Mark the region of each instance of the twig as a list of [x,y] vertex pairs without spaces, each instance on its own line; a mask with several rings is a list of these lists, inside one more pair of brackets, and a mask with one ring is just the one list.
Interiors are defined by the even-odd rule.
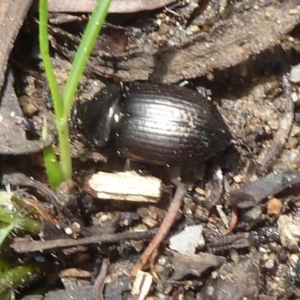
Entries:
[[175,220],[178,212],[182,204],[185,195],[187,190],[187,185],[182,183],[177,186],[176,192],[167,212],[164,219],[161,224],[156,234],[147,247],[144,251],[140,259],[135,265],[131,271],[131,275],[134,276],[137,274],[138,270],[142,269],[148,261],[155,249],[157,249],[160,244],[167,235]]
[[19,253],[23,253],[41,251],[50,250],[60,248],[66,248],[75,246],[92,244],[99,243],[108,243],[119,242],[123,240],[135,240],[148,239],[152,238],[156,231],[157,230],[148,230],[150,231],[138,232],[129,232],[131,231],[121,233],[109,234],[105,234],[88,237],[84,238],[80,238],[76,240],[74,239],[62,239],[43,241],[35,241],[29,240],[23,241],[17,240],[13,242],[11,246],[15,251]]
[[106,257],[104,260],[103,258],[101,269],[94,283],[93,290],[95,298],[99,300],[103,300],[103,292],[105,283],[105,279],[107,275],[110,264],[109,260]]
[[230,223],[228,228],[224,233],[224,235],[228,235],[232,233],[236,226],[238,222],[238,209],[236,208],[232,208],[232,215]]
[[282,78],[282,84],[285,92],[286,102],[285,113],[280,122],[280,127],[274,136],[273,140],[270,146],[262,150],[257,159],[257,163],[260,165],[259,169],[261,173],[269,169],[276,160],[282,150],[291,130],[294,118],[294,103],[291,95],[292,93],[292,88],[289,79],[285,73]]

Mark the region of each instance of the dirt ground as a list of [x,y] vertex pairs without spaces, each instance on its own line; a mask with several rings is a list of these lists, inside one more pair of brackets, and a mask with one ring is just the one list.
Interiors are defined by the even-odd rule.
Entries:
[[[91,101],[106,85],[122,83],[126,86],[135,81],[177,85],[187,79],[192,89],[204,90],[209,100],[216,105],[233,137],[231,144],[222,152],[207,161],[195,164],[193,168],[181,166],[181,183],[172,181],[176,168],[131,162],[130,169],[136,178],[109,178],[116,190],[107,198],[98,195],[92,186],[91,177],[99,171],[113,174],[124,171],[128,165],[112,141],[108,146],[100,149],[90,144],[82,127],[74,118],[70,117],[74,181],[65,183],[54,191],[49,188],[44,170],[42,155],[39,150],[51,144],[56,145],[56,132],[52,102],[38,50],[37,15],[35,5],[23,13],[22,27],[14,27],[16,39],[10,39],[12,51],[2,51],[0,82],[2,86],[0,113],[1,117],[0,141],[2,188],[9,186],[14,190],[21,188],[41,203],[42,232],[34,238],[18,232],[1,250],[2,255],[12,262],[40,262],[44,272],[27,287],[21,287],[16,295],[17,299],[90,299],[223,299],[300,299],[300,217],[299,213],[300,155],[300,111],[299,84],[300,42],[299,37],[300,1],[241,0],[237,1],[224,0],[154,1],[149,8],[147,1],[129,1],[115,0],[79,86],[76,101]],[[65,83],[76,48],[88,19],[89,0],[85,7],[65,6],[59,1],[49,1],[50,15],[49,31],[52,60],[60,87]],[[124,185],[136,188],[140,176],[150,180],[137,199],[130,199],[114,180],[120,179]],[[164,231],[164,237],[144,262],[143,253],[155,235]],[[42,142],[39,138],[46,119],[51,138]],[[156,179],[159,183],[159,196],[148,196],[148,190],[155,192]],[[17,114],[19,122],[11,119],[11,110]],[[45,291],[29,295],[39,287]],[[170,224],[165,216],[171,215],[174,220]]]

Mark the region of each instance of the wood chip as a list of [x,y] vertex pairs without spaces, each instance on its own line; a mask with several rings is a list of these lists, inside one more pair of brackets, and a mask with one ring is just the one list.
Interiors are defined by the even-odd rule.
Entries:
[[133,284],[132,292],[130,292],[134,295],[139,295],[137,299],[139,300],[143,300],[148,294],[150,290],[152,284],[153,278],[149,273],[139,270]]
[[149,202],[157,202],[160,200],[162,192],[162,181],[156,177],[148,176],[144,176],[140,175],[135,172],[126,172],[112,173],[98,172],[91,177],[87,183],[85,190],[89,193],[94,197],[99,199],[116,200],[126,201]]
[[62,278],[69,277],[76,277],[85,278],[89,278],[91,277],[91,273],[87,271],[78,269],[76,268],[68,268],[70,269],[66,269],[59,272],[59,276]]

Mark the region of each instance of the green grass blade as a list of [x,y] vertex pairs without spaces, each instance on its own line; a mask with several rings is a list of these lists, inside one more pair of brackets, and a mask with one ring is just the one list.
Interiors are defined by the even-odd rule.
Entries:
[[45,70],[53,101],[56,116],[59,118],[63,117],[63,111],[64,113],[63,105],[56,78],[53,68],[49,52],[48,28],[48,0],[39,0],[39,39],[40,51],[42,59],[44,64]]
[[56,155],[52,147],[48,147],[43,150],[43,154],[46,172],[47,174],[49,183],[51,187],[55,189],[56,187],[64,181],[64,177],[60,168],[59,162],[57,160]]
[[[50,186],[53,188],[55,188],[64,181],[64,177],[55,153],[53,147],[48,147],[44,149],[43,150],[43,154],[46,172]],[[45,141],[47,138],[48,132],[47,127],[45,124],[42,131],[42,137]]]
[[66,86],[64,90],[63,95],[64,110],[65,114],[69,115],[70,109],[73,103],[76,91],[77,88],[85,67],[101,29],[104,21],[107,15],[109,7],[111,0],[98,0],[96,8],[92,14],[90,19],[85,30],[78,49],[74,59],[68,80]]
[[[58,133],[59,145],[61,153],[60,156],[60,166],[62,175],[64,180],[71,178],[72,174],[72,164],[70,152],[69,129],[68,124],[68,120],[64,113],[64,108],[62,100],[57,83],[52,64],[49,52],[48,32],[47,28],[48,20],[48,12],[47,8],[48,0],[39,0],[39,36],[40,50],[45,69],[46,74],[48,81],[54,105],[55,114]],[[59,178],[58,172],[54,175],[47,172],[54,172],[58,167],[47,170],[46,169],[49,180],[55,185],[57,184],[54,178]],[[49,162],[48,166],[52,165]],[[48,151],[45,153],[49,155]]]
[[[51,168],[51,159],[54,165],[54,160],[53,153],[45,151],[47,173],[51,186],[57,186],[61,179],[57,172],[60,167],[64,181],[72,177],[72,170],[71,149],[70,145],[68,119],[78,85],[89,57],[102,26],[107,14],[110,3],[110,0],[98,0],[97,5],[86,28],[73,62],[69,77],[65,87],[62,99],[58,88],[49,53],[48,34],[47,26],[48,22],[47,5],[47,0],[40,0],[39,11],[39,34],[40,48],[51,93],[53,99],[56,118],[56,123],[58,131],[58,136],[60,152],[60,166]],[[53,171],[56,175],[52,175]]]

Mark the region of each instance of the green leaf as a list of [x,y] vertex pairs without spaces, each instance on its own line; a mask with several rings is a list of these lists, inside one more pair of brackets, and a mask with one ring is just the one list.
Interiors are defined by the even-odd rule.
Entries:
[[12,231],[14,228],[14,223],[11,223],[5,226],[4,225],[0,227],[0,247],[1,247],[3,243],[8,236]]

